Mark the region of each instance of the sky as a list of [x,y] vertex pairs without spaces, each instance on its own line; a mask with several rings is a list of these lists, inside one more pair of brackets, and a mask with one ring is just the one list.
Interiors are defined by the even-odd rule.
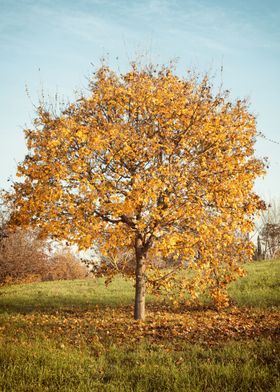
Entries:
[[209,0],[25,0],[0,0],[0,188],[8,189],[11,180],[15,179],[17,164],[22,161],[26,153],[23,129],[31,124],[35,114],[34,108],[43,93],[51,102],[57,93],[61,100],[73,100],[76,92],[87,88],[88,78],[103,57],[114,68],[124,72],[132,61],[140,56],[154,63],[165,64],[176,58],[178,74],[183,75],[190,69],[195,69],[201,73],[210,72],[215,78],[216,83],[223,83],[224,88],[230,90],[232,99],[249,97],[251,111],[257,118],[258,130],[264,133],[265,138],[260,138],[256,145],[256,157],[267,157],[270,165],[266,176],[255,184],[256,192],[266,199],[280,198],[280,127],[279,123],[280,101],[280,0],[249,0],[245,1]]

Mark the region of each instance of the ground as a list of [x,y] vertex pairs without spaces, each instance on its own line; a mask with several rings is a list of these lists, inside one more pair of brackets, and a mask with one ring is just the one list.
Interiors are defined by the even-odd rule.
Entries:
[[197,306],[186,305],[176,308],[153,297],[148,297],[146,323],[133,321],[133,287],[131,282],[118,278],[106,289],[103,279],[51,282],[3,287],[0,292],[0,391],[219,391],[280,391],[280,260],[253,263],[247,267],[248,275],[229,287],[233,305],[218,313],[206,299]]

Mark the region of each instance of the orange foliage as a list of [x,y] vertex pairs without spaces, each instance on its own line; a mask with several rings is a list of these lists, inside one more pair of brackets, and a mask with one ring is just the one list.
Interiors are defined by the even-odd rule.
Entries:
[[[24,130],[29,152],[17,173],[24,180],[14,185],[12,198],[14,205],[13,224],[39,226],[43,235],[66,239],[84,249],[96,242],[105,256],[118,248],[134,250],[134,257],[131,262],[135,271],[136,287],[135,318],[144,318],[145,285],[171,287],[189,290],[195,297],[197,290],[209,288],[218,304],[225,303],[225,286],[241,272],[240,265],[251,258],[253,249],[245,234],[252,230],[254,214],[264,206],[253,190],[254,180],[264,173],[264,163],[253,155],[256,136],[256,125],[254,116],[250,114],[245,101],[230,102],[226,93],[219,92],[215,95],[207,76],[200,80],[194,76],[179,78],[171,67],[158,68],[151,66],[142,69],[133,63],[130,71],[120,76],[104,65],[95,73],[89,87],[89,97],[82,96],[57,116],[40,105],[33,129]],[[160,268],[157,261],[159,257],[172,257],[176,270],[193,269],[192,280],[185,279],[186,274],[170,274]],[[118,268],[108,268],[108,273],[114,273]]]

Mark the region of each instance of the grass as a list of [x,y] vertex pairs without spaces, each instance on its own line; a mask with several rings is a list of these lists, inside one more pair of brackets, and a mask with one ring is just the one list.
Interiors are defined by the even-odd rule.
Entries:
[[11,313],[18,312],[33,312],[34,310],[41,311],[62,309],[62,308],[94,309],[96,305],[104,306],[117,307],[121,304],[128,305],[133,301],[133,283],[118,277],[107,287],[105,286],[104,279],[95,279],[81,280],[65,281],[47,282],[17,285],[3,288],[0,291],[0,312],[6,311]]
[[163,349],[154,345],[140,345],[135,348],[127,346],[119,348],[115,346],[97,355],[88,348],[80,349],[59,349],[48,346],[35,344],[30,347],[3,347],[0,351],[0,358],[1,368],[0,379],[1,391],[139,391],[241,391],[277,391],[280,385],[277,379],[280,360],[278,355],[279,351],[279,344],[275,346],[270,342],[262,342],[261,344],[253,343],[232,343],[222,348],[207,349],[197,345],[183,345],[180,352],[167,352]]
[[118,277],[107,289],[102,280],[66,281],[13,286],[0,288],[0,391],[14,391],[82,391],[188,391],[192,392],[201,391],[280,391],[280,343],[279,338],[280,294],[279,290],[280,272],[280,261],[265,261],[248,265],[248,275],[230,286],[230,293],[237,306],[219,313],[209,309],[174,311],[168,308],[162,308],[153,297],[148,297],[148,316],[145,324],[134,322],[132,318],[133,284]]
[[239,306],[244,306],[266,308],[276,306],[280,306],[280,260],[274,260],[270,261],[260,261],[248,264],[246,268],[247,272],[246,276],[233,283],[230,287],[229,292],[231,296]]

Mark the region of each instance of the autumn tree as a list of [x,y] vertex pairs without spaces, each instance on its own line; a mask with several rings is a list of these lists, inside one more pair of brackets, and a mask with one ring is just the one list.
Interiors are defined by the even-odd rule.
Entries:
[[[109,270],[135,275],[135,319],[145,319],[145,291],[147,285],[156,289],[162,285],[174,287],[174,279],[180,279],[176,287],[189,290],[194,296],[197,289],[208,287],[217,303],[223,303],[225,286],[241,271],[240,265],[252,255],[254,249],[244,234],[252,229],[254,215],[263,205],[253,190],[254,179],[263,173],[264,164],[253,155],[256,132],[255,117],[249,113],[246,101],[230,102],[227,91],[214,93],[208,77],[200,78],[190,74],[186,78],[178,77],[172,67],[140,67],[134,63],[126,74],[117,74],[105,65],[95,72],[89,84],[90,93],[86,96],[82,95],[60,113],[54,114],[44,105],[39,106],[33,128],[24,130],[29,152],[18,168],[18,174],[23,179],[15,184],[12,198],[14,205],[13,224],[39,226],[43,234],[78,244],[82,250],[96,243],[104,255],[116,253],[118,249],[132,253],[134,257],[127,257],[128,268],[114,268]],[[191,283],[181,280],[185,273],[171,273],[186,268],[195,270]],[[168,270],[160,268],[157,260],[162,257],[172,257],[173,262]]]

